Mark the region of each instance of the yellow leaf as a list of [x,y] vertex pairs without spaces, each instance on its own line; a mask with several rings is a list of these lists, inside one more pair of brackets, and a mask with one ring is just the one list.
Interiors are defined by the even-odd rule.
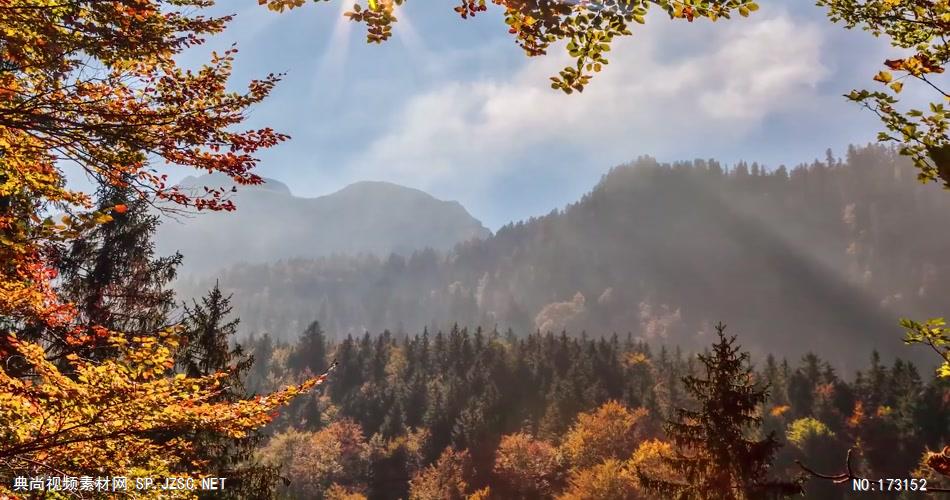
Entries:
[[895,93],[900,93],[903,87],[903,83],[901,82],[893,82],[890,86],[890,88],[894,90]]
[[880,71],[873,79],[877,81],[881,82],[885,84],[889,83],[893,80],[891,73],[886,71]]

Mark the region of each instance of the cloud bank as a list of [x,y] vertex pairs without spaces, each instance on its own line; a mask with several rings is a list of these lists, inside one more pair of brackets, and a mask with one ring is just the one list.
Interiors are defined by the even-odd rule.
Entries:
[[354,177],[391,180],[426,189],[439,190],[463,177],[469,189],[490,185],[511,168],[512,159],[555,148],[567,148],[581,153],[594,168],[604,169],[603,161],[615,158],[628,159],[642,153],[674,155],[684,143],[738,141],[775,114],[816,108],[820,103],[817,86],[829,73],[821,58],[825,37],[817,24],[794,19],[786,13],[708,26],[655,22],[630,39],[619,41],[611,53],[612,61],[583,94],[568,96],[552,91],[546,84],[548,77],[570,61],[557,49],[548,56],[531,60],[506,80],[453,81],[410,96],[382,134],[371,139],[364,150],[352,157],[346,170]]

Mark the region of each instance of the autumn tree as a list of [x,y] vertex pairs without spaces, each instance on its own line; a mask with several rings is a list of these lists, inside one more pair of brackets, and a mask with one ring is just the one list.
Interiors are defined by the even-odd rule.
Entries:
[[[919,171],[918,178],[923,182],[941,180],[950,189],[950,123],[945,105],[950,99],[950,90],[938,76],[944,72],[950,60],[950,46],[945,35],[950,31],[950,3],[943,0],[931,1],[905,0],[818,0],[817,5],[824,7],[832,21],[844,24],[848,29],[858,28],[888,40],[895,48],[910,52],[908,56],[883,61],[883,69],[872,78],[882,86],[880,90],[853,90],[847,97],[877,114],[888,130],[879,134],[879,140],[898,143],[902,153],[910,157]],[[920,83],[936,97],[926,110],[901,108],[899,96],[908,81]]]
[[[894,425],[894,410],[877,399],[879,405],[873,413],[869,415],[865,412],[863,402],[859,400],[849,420],[849,424],[864,431],[865,436],[886,436],[892,441],[869,451],[873,462],[876,457],[878,463],[889,463],[910,445],[902,435],[900,426]],[[927,346],[938,355],[942,362],[937,369],[938,382],[944,382],[950,378],[950,332],[945,327],[945,319],[936,318],[923,323],[905,319],[901,319],[901,324],[905,329],[905,342],[909,344],[921,344]],[[950,445],[945,445],[940,449],[933,451],[926,451],[921,458],[918,470],[922,476],[929,476],[936,481],[927,488],[932,492],[949,492],[950,488],[944,485],[950,477]],[[800,463],[801,468],[812,477],[839,484],[862,477],[854,470],[851,459],[854,448],[850,448],[844,466],[840,468],[845,472],[829,473],[818,472],[813,465]],[[875,352],[874,366],[870,375],[872,388],[876,381],[880,386],[883,378],[888,378],[877,365]],[[897,380],[903,377],[892,377]],[[935,388],[939,390],[939,384]]]
[[[100,297],[92,280],[75,294],[91,300],[80,304],[57,288],[59,250],[128,212],[134,199],[158,202],[164,210],[189,209],[231,210],[235,208],[222,189],[189,194],[167,184],[157,166],[179,166],[226,174],[242,185],[262,182],[253,172],[255,152],[287,138],[270,129],[240,131],[248,107],[264,99],[279,79],[273,75],[250,83],[246,92],[227,90],[236,48],[212,56],[210,64],[193,71],[178,66],[178,54],[224,29],[231,17],[208,17],[199,12],[212,3],[205,0],[139,0],[46,2],[42,0],[11,0],[0,3],[0,28],[5,33],[0,47],[0,360],[0,494],[8,494],[9,474],[127,475],[133,473],[200,473],[200,467],[188,461],[194,445],[183,436],[202,428],[237,438],[269,421],[274,410],[321,381],[318,377],[277,393],[248,400],[216,402],[225,373],[197,377],[169,376],[180,332],[175,325],[130,324],[121,317],[148,301],[123,304],[119,296]],[[115,205],[95,207],[89,194],[70,188],[62,174],[65,164],[80,168],[106,193],[113,188],[122,190]],[[126,268],[142,273],[149,261],[140,253]],[[89,355],[91,349],[103,347],[111,354],[101,360]],[[103,267],[99,276],[122,281],[137,276],[112,275]],[[158,434],[176,436],[161,442],[150,438]],[[54,221],[51,212],[66,215]],[[98,234],[108,239],[109,227]]]
[[365,490],[371,459],[374,453],[373,447],[366,439],[360,426],[352,421],[343,419],[330,424],[317,432],[301,432],[291,429],[275,435],[259,453],[261,460],[268,465],[279,467],[292,480],[285,490],[292,498],[322,497],[332,489],[344,488],[352,492],[360,492]]
[[579,414],[576,421],[564,437],[561,449],[566,458],[576,467],[588,467],[612,458],[622,460],[627,459],[636,448],[639,442],[644,436],[644,426],[648,412],[641,408],[632,410],[615,401],[608,401],[592,412]]
[[560,500],[627,500],[637,498],[637,479],[634,470],[629,469],[623,461],[611,458],[592,466],[575,470],[571,475],[567,491],[557,497]]
[[[177,334],[173,331],[164,331],[149,337],[136,337],[128,341],[121,335],[108,335],[107,346],[117,354],[102,361],[92,361],[72,353],[65,356],[66,370],[48,361],[41,346],[31,342],[20,342],[12,332],[8,334],[6,346],[17,353],[17,361],[31,368],[22,379],[0,371],[0,488],[8,488],[14,475],[66,474],[95,476],[148,474],[167,475],[200,472],[202,465],[193,463],[194,443],[185,438],[196,429],[203,429],[233,438],[239,438],[268,422],[273,411],[319,383],[321,379],[312,379],[303,384],[261,397],[229,403],[212,402],[220,392],[222,373],[192,379],[181,374],[170,378],[165,374],[174,364],[172,353],[177,346]],[[169,439],[155,439],[156,435],[173,436]]]
[[457,451],[449,447],[442,452],[437,461],[416,474],[410,482],[410,500],[462,500],[468,498],[472,491],[470,480],[472,474],[470,458],[467,450]]
[[[789,424],[786,435],[788,443],[799,461],[807,457],[813,459],[813,465],[823,470],[829,470],[841,462],[846,453],[846,447],[835,433],[824,423],[814,418],[808,417],[796,420]],[[844,493],[843,489],[827,482],[813,481],[805,485],[805,491],[808,498],[825,499],[842,498]]]
[[503,436],[497,449],[494,466],[494,474],[508,490],[510,496],[521,498],[547,498],[553,493],[560,480],[560,467],[557,450],[554,446],[542,440],[538,440],[526,433],[521,432]]
[[772,433],[763,439],[752,438],[749,433],[758,428],[762,420],[758,414],[760,405],[768,401],[768,391],[757,386],[749,362],[749,355],[735,345],[736,336],[728,337],[724,334],[725,326],[719,322],[716,327],[718,339],[713,345],[711,353],[697,355],[705,372],[700,376],[686,376],[683,380],[685,388],[697,401],[696,409],[676,408],[674,417],[666,426],[667,436],[675,448],[673,456],[663,459],[665,463],[680,476],[674,479],[652,477],[643,470],[637,472],[643,487],[665,496],[686,499],[754,499],[796,494],[802,490],[798,483],[778,481],[770,478],[771,461],[781,445]]
[[654,493],[645,489],[639,481],[638,471],[642,471],[651,478],[674,479],[677,474],[665,460],[673,455],[673,449],[669,442],[656,439],[649,439],[641,442],[626,463],[627,470],[633,471],[636,482],[638,497],[643,498],[652,498]]

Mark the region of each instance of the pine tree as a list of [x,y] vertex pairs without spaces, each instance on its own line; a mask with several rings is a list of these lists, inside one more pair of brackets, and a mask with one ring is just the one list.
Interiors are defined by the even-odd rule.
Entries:
[[301,372],[308,369],[311,374],[318,374],[323,372],[327,367],[326,353],[327,349],[325,335],[318,321],[313,321],[303,333],[288,360],[288,367],[294,370]]
[[[217,398],[221,401],[236,401],[247,397],[243,379],[254,362],[254,358],[245,353],[241,345],[232,342],[240,319],[230,318],[232,309],[230,296],[224,296],[217,283],[206,296],[184,308],[182,347],[176,356],[176,367],[189,377],[200,377],[222,372],[230,374],[222,382],[222,389]],[[256,434],[241,438],[233,438],[206,430],[195,435],[195,459],[206,462],[209,468],[221,477],[227,477],[231,483],[225,490],[212,492],[214,497],[237,498],[259,497],[264,498],[271,496],[275,490],[278,477],[276,469],[255,464],[252,460],[253,452],[262,439],[262,435]],[[209,491],[205,496],[213,496]]]
[[249,394],[259,394],[268,390],[270,369],[275,348],[273,340],[268,332],[258,338],[252,334],[247,343],[251,347],[251,351],[254,361],[245,378],[245,384]]
[[[163,257],[155,257],[153,237],[159,223],[158,217],[148,213],[148,204],[128,188],[109,186],[97,191],[99,211],[113,207],[111,220],[98,226],[83,237],[73,240],[69,247],[61,249],[58,264],[62,281],[61,292],[63,298],[75,304],[78,313],[77,322],[90,328],[94,326],[125,333],[128,337],[153,335],[172,324],[168,317],[175,306],[174,292],[170,287],[182,258],[180,254]],[[86,358],[101,359],[111,355],[110,350],[100,345],[83,354]]]
[[665,464],[682,476],[677,480],[651,477],[642,470],[637,471],[641,483],[648,489],[668,498],[732,500],[771,498],[800,493],[799,483],[775,481],[768,478],[773,457],[780,446],[773,433],[760,441],[749,437],[762,423],[757,413],[759,406],[768,400],[768,389],[755,386],[749,355],[734,344],[737,337],[726,337],[721,323],[716,326],[718,338],[710,353],[698,355],[705,372],[705,377],[687,376],[683,379],[685,389],[697,401],[696,409],[676,408],[673,418],[666,426],[667,435],[676,448],[674,456],[664,458]]

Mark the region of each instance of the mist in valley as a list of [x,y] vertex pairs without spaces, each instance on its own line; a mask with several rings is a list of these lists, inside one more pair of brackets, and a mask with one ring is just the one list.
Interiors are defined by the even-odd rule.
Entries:
[[[759,359],[769,353],[794,359],[813,351],[847,372],[861,367],[875,349],[888,358],[897,355],[932,364],[924,352],[903,347],[899,317],[928,318],[946,309],[948,267],[942,260],[950,248],[950,229],[942,215],[950,208],[950,200],[938,186],[918,184],[906,162],[892,150],[880,146],[848,147],[844,154],[791,167],[767,167],[754,163],[723,165],[712,159],[662,165],[647,156],[611,170],[580,200],[542,216],[508,224],[492,234],[468,216],[448,222],[442,210],[419,210],[394,196],[406,190],[392,186],[353,197],[350,207],[363,207],[359,215],[342,208],[326,221],[312,220],[299,207],[267,206],[258,200],[272,193],[255,193],[227,225],[202,225],[188,234],[188,249],[215,249],[221,265],[243,260],[218,271],[197,252],[184,251],[185,270],[177,285],[183,297],[198,297],[217,282],[233,298],[243,335],[265,333],[291,342],[313,321],[319,321],[331,338],[382,332],[407,333],[446,331],[454,325],[526,335],[538,331],[597,337],[619,336],[696,351],[708,344],[712,325],[724,320]],[[159,248],[171,250],[177,240],[159,232]],[[365,226],[366,206],[386,215]],[[230,238],[227,253],[214,248]],[[446,207],[464,213],[460,205],[447,203]],[[415,224],[413,232],[405,231],[406,220]],[[374,243],[359,235],[373,235]]]

